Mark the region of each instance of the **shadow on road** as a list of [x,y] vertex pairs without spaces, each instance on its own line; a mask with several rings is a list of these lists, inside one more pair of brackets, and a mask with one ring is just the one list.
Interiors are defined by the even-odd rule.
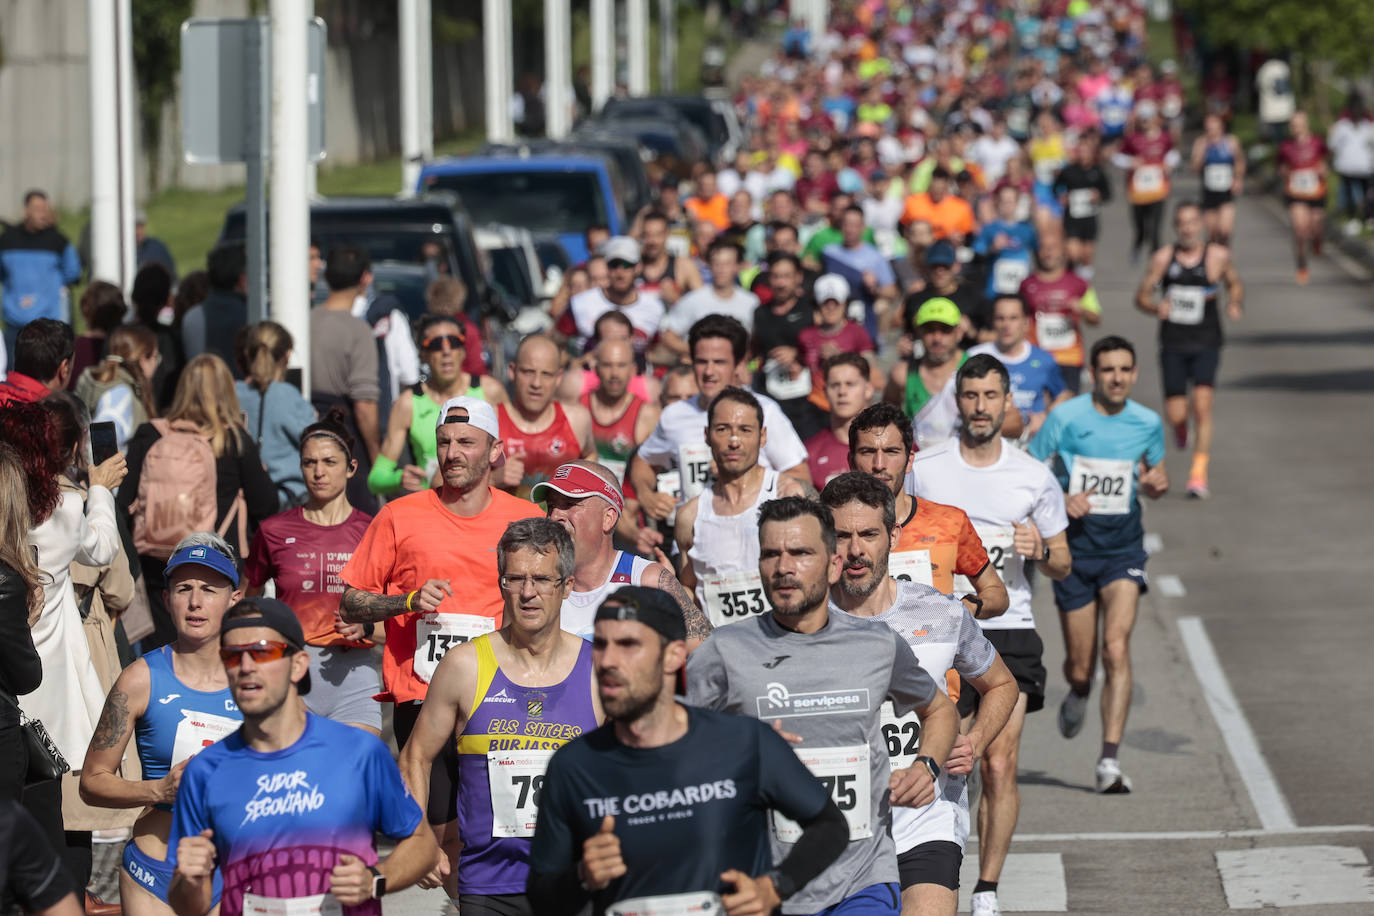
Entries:
[[1020,785],[1038,785],[1065,789],[1077,792],[1095,793],[1094,785],[1088,784],[1082,784],[1066,782],[1056,777],[1049,775],[1043,771],[1029,770],[1019,770],[1017,779]]
[[1227,336],[1227,344],[1233,347],[1303,346],[1374,345],[1374,328],[1356,328],[1358,329],[1307,332],[1297,331],[1288,332],[1232,333]]
[[1293,373],[1263,373],[1226,381],[1222,387],[1235,389],[1280,390],[1317,393],[1342,392],[1363,392],[1374,391],[1374,369],[1339,369],[1323,372]]

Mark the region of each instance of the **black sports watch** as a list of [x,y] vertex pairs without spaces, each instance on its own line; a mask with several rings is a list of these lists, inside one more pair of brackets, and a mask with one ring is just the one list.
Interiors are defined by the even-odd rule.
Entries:
[[976,594],[971,593],[963,595],[961,600],[971,602],[974,606],[973,617],[978,618],[984,608],[984,601]]
[[1051,555],[1051,550],[1048,542],[1042,542],[1043,546],[1043,552],[1039,562],[1048,562]]
[[377,868],[373,866],[367,866],[372,875],[372,899],[380,899],[386,892],[387,880],[385,875],[381,874]]
[[785,901],[795,894],[797,889],[793,881],[786,876],[780,869],[774,868],[765,874],[771,881],[779,899]]
[[915,758],[916,762],[924,764],[931,776],[932,782],[937,782],[941,772],[941,768],[930,756],[920,755]]

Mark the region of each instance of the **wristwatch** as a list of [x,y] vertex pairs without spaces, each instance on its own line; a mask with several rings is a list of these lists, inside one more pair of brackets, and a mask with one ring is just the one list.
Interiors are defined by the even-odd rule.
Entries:
[[1049,544],[1046,542],[1042,542],[1043,546],[1043,552],[1039,562],[1048,562],[1051,555],[1051,550]]
[[941,772],[940,766],[931,757],[924,755],[915,757],[915,761],[924,765],[930,774],[932,782],[937,782]]
[[380,899],[386,893],[387,879],[375,866],[367,866],[372,875],[372,891],[371,895],[372,899]]
[[780,900],[784,901],[790,898],[795,893],[797,889],[793,881],[789,878],[778,868],[774,868],[764,875],[770,879],[777,894]]

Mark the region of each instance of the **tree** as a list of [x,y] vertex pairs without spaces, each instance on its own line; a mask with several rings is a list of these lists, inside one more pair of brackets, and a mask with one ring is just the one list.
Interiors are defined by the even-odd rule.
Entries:
[[180,68],[180,26],[193,12],[194,0],[137,0],[131,3],[132,13],[133,54],[138,93],[140,136],[149,164],[149,189],[156,189],[160,165],[162,114],[166,103],[173,97]]

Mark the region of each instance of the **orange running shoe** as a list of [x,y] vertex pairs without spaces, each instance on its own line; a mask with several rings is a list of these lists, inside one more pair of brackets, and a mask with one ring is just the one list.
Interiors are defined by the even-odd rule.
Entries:
[[1304,286],[1308,283],[1310,275],[1308,268],[1302,267],[1297,270],[1296,275],[1296,281],[1298,285]]

